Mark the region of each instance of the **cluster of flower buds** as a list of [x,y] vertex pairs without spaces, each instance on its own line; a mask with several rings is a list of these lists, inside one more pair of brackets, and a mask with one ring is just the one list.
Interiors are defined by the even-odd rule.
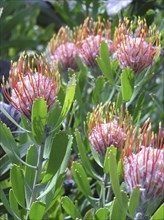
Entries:
[[[3,82],[2,88],[5,96],[10,103],[19,111],[25,115],[29,120],[31,119],[32,103],[38,98],[43,98],[46,102],[49,111],[55,101],[60,88],[59,78],[60,78],[58,73],[56,70],[55,66],[50,66],[44,56],[40,56],[34,55],[31,60],[30,55],[22,54],[17,62],[11,64],[10,75],[8,83]],[[11,96],[10,93],[8,87],[11,89]]]
[[94,109],[92,113],[88,114],[87,120],[88,130],[88,138],[91,148],[98,152],[100,155],[105,156],[107,148],[113,145],[121,150],[122,154],[122,160],[124,180],[127,188],[127,192],[131,193],[135,187],[139,187],[141,192],[141,198],[142,204],[145,204],[151,200],[154,201],[158,198],[163,196],[164,188],[164,180],[163,176],[164,166],[164,131],[160,126],[158,136],[153,133],[149,119],[145,121],[143,127],[138,130],[132,126],[132,119],[128,113],[117,112],[115,105],[103,104],[105,105],[99,105]]
[[66,70],[69,68],[76,69],[77,67],[76,60],[76,56],[79,56],[84,64],[90,67],[94,67],[96,64],[96,56],[99,55],[99,51],[101,43],[104,40],[108,45],[110,53],[112,53],[114,49],[112,42],[110,39],[110,23],[108,20],[107,22],[103,21],[101,22],[99,18],[99,20],[94,22],[93,19],[88,17],[84,21],[83,25],[82,25],[78,27],[73,30],[67,27],[61,27],[61,28],[58,33],[53,36],[49,43],[47,47],[47,55],[48,59],[55,63],[60,63],[64,72]]
[[128,137],[122,156],[124,178],[127,190],[130,194],[136,186],[140,188],[142,204],[146,204],[159,198],[163,196],[164,188],[164,172],[163,174],[164,168],[164,130],[160,127],[157,135],[154,134],[151,128],[151,124],[148,119],[137,133],[134,131],[135,134]]
[[87,119],[88,129],[88,138],[92,148],[98,152],[102,155],[105,155],[107,148],[111,145],[113,145],[118,148],[122,148],[122,147],[126,140],[127,136],[127,132],[129,127],[131,123],[131,118],[128,114],[128,113],[123,114],[122,110],[118,113],[114,104],[109,105],[107,103],[103,105],[101,104],[96,107],[91,114],[89,114]]
[[69,68],[75,69],[77,68],[76,57],[78,53],[78,50],[76,42],[76,31],[72,31],[70,28],[66,27],[61,27],[58,33],[54,35],[48,44],[46,52],[48,60],[52,61],[52,63],[60,63],[61,66],[63,71],[69,70],[67,69]]
[[[108,21],[100,21],[100,19],[94,22],[92,18],[87,17],[82,25],[78,27],[73,30],[67,27],[62,27],[57,34],[54,35],[50,41],[47,48],[47,56],[52,62],[61,64],[63,71],[67,70],[68,68],[77,69],[76,56],[79,56],[82,62],[86,65],[90,67],[96,67],[96,58],[99,54],[100,45],[102,41],[106,42],[108,46],[110,54],[117,58],[120,64],[121,68],[130,67],[135,73],[139,73],[146,68],[152,65],[154,61],[160,53],[160,34],[156,30],[155,26],[148,27],[145,20],[138,18],[136,22],[130,22],[126,17],[122,22],[120,21],[118,26],[115,30],[113,42],[110,37],[111,33],[111,23]],[[135,31],[134,30],[134,25],[136,26]]]
[[160,53],[160,35],[156,30],[155,26],[152,26],[148,28],[145,20],[142,20],[138,17],[135,31],[134,32],[133,29],[134,23],[130,22],[126,17],[123,21],[124,22],[119,22],[119,24],[115,31],[114,37],[115,55],[118,60],[122,69],[129,66],[135,73],[138,73],[153,64],[153,61],[157,58]]

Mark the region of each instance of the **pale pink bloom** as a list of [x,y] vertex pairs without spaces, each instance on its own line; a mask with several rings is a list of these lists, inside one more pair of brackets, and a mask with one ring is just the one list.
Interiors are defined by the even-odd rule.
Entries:
[[[56,70],[49,66],[49,65],[45,59],[45,57],[39,57],[35,56],[30,63],[30,56],[22,55],[17,63],[11,64],[10,74],[9,79],[9,86],[11,89],[11,96],[8,90],[8,84],[3,83],[3,88],[4,94],[8,100],[16,109],[22,113],[29,119],[31,118],[32,105],[35,100],[39,98],[43,98],[46,102],[49,111],[56,100],[58,92],[60,87],[59,80],[59,75]],[[36,65],[36,68],[33,66]]]

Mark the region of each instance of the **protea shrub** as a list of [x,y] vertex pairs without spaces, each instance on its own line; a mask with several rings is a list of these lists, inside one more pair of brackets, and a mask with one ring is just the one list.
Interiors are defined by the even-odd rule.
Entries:
[[160,127],[157,135],[153,133],[151,128],[151,124],[148,119],[144,124],[142,128],[137,133],[136,137],[134,135],[128,138],[126,142],[126,147],[124,148],[123,159],[123,168],[124,180],[126,185],[127,191],[131,194],[135,187],[139,187],[141,198],[140,196],[141,201],[140,205],[139,210],[145,211],[146,206],[152,202],[154,202],[158,199],[163,197],[164,193],[164,172],[163,174],[164,168],[164,131]]
[[107,43],[109,50],[110,54],[112,54],[114,50],[114,48],[112,42],[110,38],[110,34],[111,30],[110,27],[111,25],[109,21],[100,21],[100,19],[97,21],[93,21],[93,19],[88,17],[84,20],[84,22],[81,28],[79,28],[78,35],[78,40],[77,44],[79,49],[79,56],[81,59],[85,64],[86,65],[90,67],[95,67],[96,65],[96,58],[99,53],[101,42],[104,41]]
[[127,137],[127,133],[131,123],[131,118],[128,114],[128,113],[123,114],[122,110],[119,113],[116,109],[115,104],[103,104],[105,105],[100,104],[95,109],[94,108],[92,113],[88,115],[87,121],[88,129],[88,139],[92,148],[96,151],[101,155],[104,156],[106,152],[107,148],[113,145],[118,148],[122,148],[125,142]]
[[[33,102],[37,99],[41,97],[45,100],[47,104],[48,110],[50,110],[56,100],[59,91],[60,85],[59,75],[57,71],[56,72],[56,67],[52,65],[50,66],[47,61],[44,55],[42,56],[34,55],[31,60],[30,55],[22,54],[19,59],[18,62],[12,63],[11,62],[11,66],[9,78],[9,82],[3,82],[2,88],[5,96],[8,101],[19,111],[23,114],[29,119],[31,118],[31,114]],[[10,96],[9,87],[11,90],[11,94]]]
[[145,20],[140,20],[142,19],[138,18],[135,30],[133,30],[133,23],[131,22],[126,18],[122,22],[120,21],[118,26],[115,31],[114,38],[114,43],[116,51],[115,55],[118,60],[121,67],[122,68],[129,67],[136,73],[138,73],[152,65],[159,55],[160,51],[160,35],[156,30],[155,26],[150,26],[148,29],[148,27]]
[[47,57],[51,62],[56,63],[60,63],[61,66],[63,71],[67,71],[69,69],[67,68],[77,69],[76,57],[78,53],[78,49],[76,43],[76,31],[74,31],[67,27],[61,27],[57,34],[54,34],[52,38],[48,44],[46,52],[47,56]]

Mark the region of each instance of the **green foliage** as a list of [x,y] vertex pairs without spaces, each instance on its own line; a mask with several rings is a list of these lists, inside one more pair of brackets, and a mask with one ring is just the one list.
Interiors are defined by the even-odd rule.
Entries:
[[[67,146],[68,142],[68,138],[66,133],[65,131],[61,131],[53,138],[52,143],[50,154],[48,162],[46,171],[46,175],[44,177],[43,182],[48,179],[52,178],[56,173],[59,169],[66,154]],[[54,160],[55,162],[55,167],[54,164]]]
[[11,132],[9,128],[7,128],[5,124],[2,124],[1,120],[0,122],[0,144],[10,159],[13,163],[19,164],[18,158],[16,157],[19,157],[19,153],[18,149]]
[[73,219],[80,218],[81,218],[81,215],[79,211],[72,201],[69,197],[66,196],[62,198],[61,203],[62,201],[62,206],[68,215],[69,214]]
[[163,203],[159,208],[154,214],[151,218],[150,220],[153,220],[157,219],[162,220],[163,219],[163,215],[164,205]]
[[19,166],[15,165],[13,165],[10,172],[11,181],[11,185],[13,190],[14,195],[17,201],[21,207],[25,208],[25,191],[24,186],[25,184],[23,171]]
[[31,220],[36,219],[42,219],[44,214],[45,206],[46,205],[40,202],[37,202],[37,201],[33,203],[30,209],[29,215],[29,219]]
[[109,81],[112,85],[114,85],[113,76],[112,68],[111,67],[110,58],[108,46],[105,41],[102,41],[100,49],[100,57],[97,58],[97,61],[100,68],[104,75]]
[[35,140],[38,144],[41,144],[43,139],[43,136],[45,128],[46,123],[47,111],[47,107],[46,103],[43,98],[39,98],[33,103],[32,110],[31,123],[32,121],[32,130],[33,136]]
[[[67,220],[76,219],[109,220],[120,219],[124,220],[135,219],[137,212],[144,207],[143,219],[148,217],[152,220],[163,219],[163,207],[161,198],[141,208],[140,190],[137,186],[130,195],[126,190],[122,164],[122,149],[116,148],[112,145],[108,147],[105,155],[100,155],[91,145],[88,138],[88,131],[84,127],[84,121],[86,121],[87,113],[92,111],[92,107],[102,103],[116,102],[117,111],[128,111],[132,118],[132,125],[136,128],[140,128],[145,120],[149,117],[155,134],[158,130],[158,123],[164,119],[163,108],[163,63],[162,59],[163,49],[161,49],[161,55],[158,60],[154,60],[154,64],[140,73],[134,73],[129,67],[121,69],[115,54],[110,54],[107,43],[103,40],[100,47],[99,53],[96,59],[97,63],[95,67],[86,66],[80,57],[76,58],[77,66],[76,70],[63,71],[61,77],[61,87],[56,102],[49,111],[43,98],[36,99],[32,107],[31,122],[21,115],[21,124],[17,123],[5,109],[1,108],[0,112],[18,127],[14,132],[0,120],[0,151],[2,148],[2,156],[0,153],[0,219],[24,220],[43,219],[56,219]],[[162,0],[154,1],[134,1],[117,13],[109,16],[105,4],[101,0],[57,1],[20,1],[2,0],[0,4],[0,15],[0,42],[1,58],[16,60],[24,49],[30,52],[44,52],[47,45],[54,32],[57,33],[59,28],[67,25],[72,28],[83,23],[84,19],[89,15],[95,19],[99,17],[108,19],[112,22],[111,29],[111,40],[113,40],[114,31],[118,24],[118,20],[123,17],[135,18],[139,15],[147,21],[148,25],[155,23],[163,35],[163,23]],[[2,67],[1,76],[6,68]],[[4,101],[2,96],[0,99]]]
[[121,74],[121,87],[123,100],[126,102],[130,100],[132,96],[134,88],[134,72],[128,67],[124,69]]

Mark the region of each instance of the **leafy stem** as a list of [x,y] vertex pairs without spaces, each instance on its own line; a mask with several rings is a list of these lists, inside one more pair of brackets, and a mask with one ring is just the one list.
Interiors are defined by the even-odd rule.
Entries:
[[30,200],[28,208],[27,206],[26,220],[28,219],[29,212],[31,207],[33,203],[34,202],[38,199],[37,198],[39,191],[40,176],[41,176],[42,169],[43,155],[45,142],[47,134],[46,127],[44,133],[43,137],[42,142],[40,145],[36,144],[36,145],[38,152],[37,166],[35,174],[33,186],[31,190],[32,194],[31,192]]

